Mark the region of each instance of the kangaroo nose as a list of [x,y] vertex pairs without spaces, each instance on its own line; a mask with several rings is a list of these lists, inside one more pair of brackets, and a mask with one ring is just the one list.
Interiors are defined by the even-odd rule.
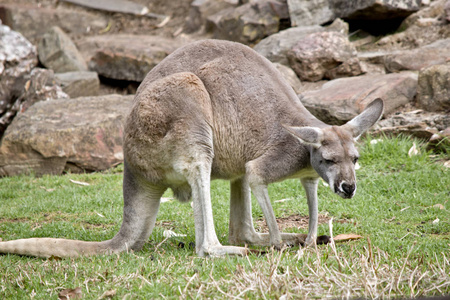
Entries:
[[349,196],[352,196],[356,188],[356,185],[354,184],[343,183],[342,186],[343,191]]

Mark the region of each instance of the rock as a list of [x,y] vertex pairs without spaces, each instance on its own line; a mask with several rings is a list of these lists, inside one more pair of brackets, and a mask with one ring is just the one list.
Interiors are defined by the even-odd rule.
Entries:
[[76,72],[58,73],[54,75],[58,80],[61,85],[63,91],[68,94],[72,98],[76,98],[86,96],[94,96],[98,95],[100,83],[97,72],[84,71],[86,72]]
[[444,9],[445,13],[445,20],[448,22],[450,22],[450,0],[447,0],[445,3]]
[[356,77],[336,79],[324,84],[320,90],[309,91],[299,94],[299,98],[306,108],[312,112],[317,117],[323,121],[332,124],[342,124],[353,118],[363,110],[366,105],[376,98],[380,98],[384,100],[385,104],[384,114],[388,114],[394,111],[398,107],[409,103],[413,100],[416,93],[417,85],[417,74],[413,72],[403,72],[401,73],[381,75],[365,75]]
[[221,11],[209,17],[207,21],[211,22],[211,27],[214,34],[214,38],[230,40],[240,42],[246,44],[253,44],[270,35],[278,32],[280,20],[284,15],[283,13],[280,18],[280,12],[272,8],[278,2],[273,0],[261,0],[247,3],[236,8],[229,8]]
[[55,26],[45,33],[39,43],[38,47],[39,61],[46,67],[53,70],[58,73],[74,71],[86,71],[87,67],[86,63],[73,42],[60,28]]
[[397,18],[404,18],[417,11],[420,10],[421,0],[361,0],[357,1],[335,0],[330,0],[330,6],[337,17],[353,20],[385,20]]
[[286,56],[287,52],[300,40],[304,37],[310,34],[319,32],[330,31],[340,32],[341,34],[348,35],[348,24],[337,18],[332,24],[326,27],[322,27],[317,25],[310,26],[294,27],[283,30],[271,35],[264,39],[254,46],[254,50],[269,59],[270,61],[280,63],[284,65],[289,66],[288,60]]
[[328,31],[337,32],[342,34],[346,36],[349,34],[349,24],[341,19],[339,18],[337,18],[329,25],[325,27],[327,32]]
[[99,13],[94,13],[70,9],[66,9],[61,7],[55,8],[15,4],[13,5],[0,5],[0,17],[4,24],[21,33],[28,39],[33,42],[37,42],[40,37],[53,26],[57,26],[69,34],[85,34],[91,32],[98,32],[108,26],[108,18]]
[[58,84],[53,71],[48,69],[36,68],[31,71],[32,72],[24,77],[26,80],[22,93],[15,105],[19,105],[18,108],[18,112],[21,113],[25,112],[26,110],[37,102],[42,101],[47,101],[53,99],[59,99],[70,98],[67,94],[63,92],[61,88]]
[[16,115],[16,114],[24,112],[35,103],[39,101],[61,98],[68,98],[68,95],[63,92],[60,86],[56,83],[53,71],[39,68],[34,68],[30,73],[23,76],[24,83],[19,94],[20,96],[16,97],[7,111],[7,112],[0,117],[0,136],[2,136],[6,128],[11,122]]
[[288,0],[288,5],[291,18],[291,26],[298,26],[320,25],[331,21],[337,18],[343,18],[351,20],[386,20],[406,17],[414,12],[419,11],[421,0],[402,0],[398,1],[388,0],[381,0],[377,1],[371,0],[349,1],[343,0]]
[[382,38],[376,43],[377,47],[390,50],[391,51],[395,49],[411,49],[420,47],[435,42],[436,40],[450,38],[450,27],[446,21],[445,10],[445,0],[438,0],[432,2],[430,6],[426,7],[411,15],[403,21],[399,28],[398,33],[392,34]]
[[169,54],[185,43],[185,41],[162,37],[162,36],[141,35],[123,34],[113,34],[109,35],[88,37],[79,42],[78,46],[85,59],[89,60],[89,69],[96,72],[100,75],[112,79],[134,81],[140,82],[152,68]]
[[37,64],[37,52],[35,47],[19,33],[12,30],[8,27],[0,24],[0,116],[4,114],[7,109],[12,105],[12,101],[20,95],[25,81],[23,77],[31,71]]
[[418,94],[417,101],[419,105],[428,111],[450,111],[450,63],[445,65],[436,65],[426,68],[419,72],[418,85]]
[[308,1],[300,0],[287,0],[288,4],[289,12],[291,19],[291,24],[293,27],[297,26],[304,27],[302,26],[320,25],[326,23],[335,19],[336,15],[330,6],[330,0],[312,0]]
[[0,145],[0,176],[12,176],[31,172],[39,176],[45,174],[61,174],[66,170],[74,172],[97,171],[104,170],[123,162],[122,140],[124,120],[133,100],[133,96],[106,95],[104,96],[90,97],[71,99],[62,99],[38,102],[25,112],[18,115],[7,129]]
[[325,31],[325,28],[317,25],[312,26],[295,27],[280,31],[280,32],[273,34],[262,40],[258,44],[257,43],[253,49],[270,60],[270,61],[280,63],[284,65],[289,65],[286,54],[299,40],[308,35],[312,33],[321,32]]
[[396,72],[404,70],[420,70],[427,67],[438,64],[445,64],[450,58],[450,37],[449,39],[439,40],[429,45],[416,49],[402,51],[387,55],[384,58],[384,63],[385,67],[388,72]]
[[446,129],[450,127],[450,115],[446,114],[431,113],[420,109],[412,111],[401,112],[388,116],[384,120],[380,120],[373,128],[371,134],[376,135],[382,135],[395,136],[402,135],[411,136],[428,141],[432,139],[434,135],[438,134]]
[[301,80],[313,81],[317,81],[323,78],[332,79],[344,77],[360,75],[364,72],[358,59],[356,50],[344,35],[336,32],[323,32],[319,33],[314,33],[307,36],[298,41],[287,53],[287,57],[291,67],[294,70]]
[[274,63],[274,65],[282,75],[285,80],[289,83],[296,93],[300,93],[302,86],[302,84],[300,80],[292,69],[286,66],[279,63]]
[[408,28],[415,25],[424,26],[423,20],[434,20],[435,22],[439,22],[439,18],[445,19],[444,15],[445,13],[445,4],[447,0],[438,0],[433,2],[429,7],[423,8],[407,17],[401,24],[401,28]]
[[0,24],[0,137],[15,115],[17,111],[18,107],[17,101],[23,93],[23,89],[27,80],[25,77],[38,63],[37,56],[37,52],[35,47],[19,33],[12,30],[8,27]]
[[220,12],[222,10],[235,7],[236,6],[228,1],[222,0],[194,0],[191,4],[188,16],[184,25],[184,31],[188,33],[192,33],[198,31],[208,31],[207,25],[207,21],[208,17]]

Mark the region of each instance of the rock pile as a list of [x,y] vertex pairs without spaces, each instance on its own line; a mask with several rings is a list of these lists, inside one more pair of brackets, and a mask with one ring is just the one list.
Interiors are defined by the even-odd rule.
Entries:
[[162,21],[151,13],[139,16],[85,8],[64,2],[42,1],[22,0],[19,5],[13,0],[6,0],[0,6],[0,71],[0,177],[32,172],[39,175],[103,170],[122,162],[122,123],[133,96],[112,95],[111,91],[126,94],[135,92],[135,87],[154,66],[177,48],[193,40],[211,37],[236,41],[249,45],[272,62],[292,86],[305,106],[320,119],[333,124],[342,124],[356,115],[373,99],[379,97],[386,101],[385,117],[375,129],[374,134],[407,134],[429,140],[438,145],[449,143],[450,111],[450,0],[351,1],[337,0],[183,0],[176,4],[169,2],[153,8],[158,15],[169,15]]

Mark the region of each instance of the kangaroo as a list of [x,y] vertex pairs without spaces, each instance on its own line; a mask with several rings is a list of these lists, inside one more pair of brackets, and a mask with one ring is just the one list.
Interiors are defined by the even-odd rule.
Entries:
[[[176,198],[181,201],[193,199],[196,251],[199,256],[246,255],[249,251],[244,244],[280,247],[284,244],[314,244],[317,240],[318,210],[317,187],[320,176],[328,183],[332,191],[344,199],[353,197],[356,190],[355,165],[359,154],[353,142],[382,116],[383,102],[380,98],[371,102],[361,114],[342,126],[330,126],[317,119],[302,105],[295,93],[272,63],[248,47],[234,42],[214,40],[204,40],[179,48],[150,71],[138,89],[124,129],[124,168],[123,189],[124,203],[123,220],[120,230],[110,241],[92,242],[47,238],[34,238],[0,242],[0,252],[43,257],[55,256],[72,257],[141,249],[153,230],[162,195],[168,188],[172,189]],[[267,185],[288,178],[299,178],[305,190],[309,209],[309,234],[280,233],[268,194]],[[209,184],[212,179],[230,180],[230,208],[229,241],[232,246],[222,246],[215,233]],[[251,207],[251,191],[261,207],[270,233],[257,233],[253,226]]]

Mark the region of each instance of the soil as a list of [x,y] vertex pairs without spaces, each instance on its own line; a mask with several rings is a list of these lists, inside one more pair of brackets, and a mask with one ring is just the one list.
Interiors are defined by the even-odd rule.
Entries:
[[[277,223],[279,227],[280,231],[285,231],[285,229],[308,229],[309,217],[295,214],[285,217],[280,217],[276,219]],[[255,230],[258,232],[268,232],[268,228],[264,219],[259,219],[254,221],[255,225]],[[319,213],[319,218],[318,222],[319,226],[321,224],[328,223],[331,218],[326,215],[320,215]]]

